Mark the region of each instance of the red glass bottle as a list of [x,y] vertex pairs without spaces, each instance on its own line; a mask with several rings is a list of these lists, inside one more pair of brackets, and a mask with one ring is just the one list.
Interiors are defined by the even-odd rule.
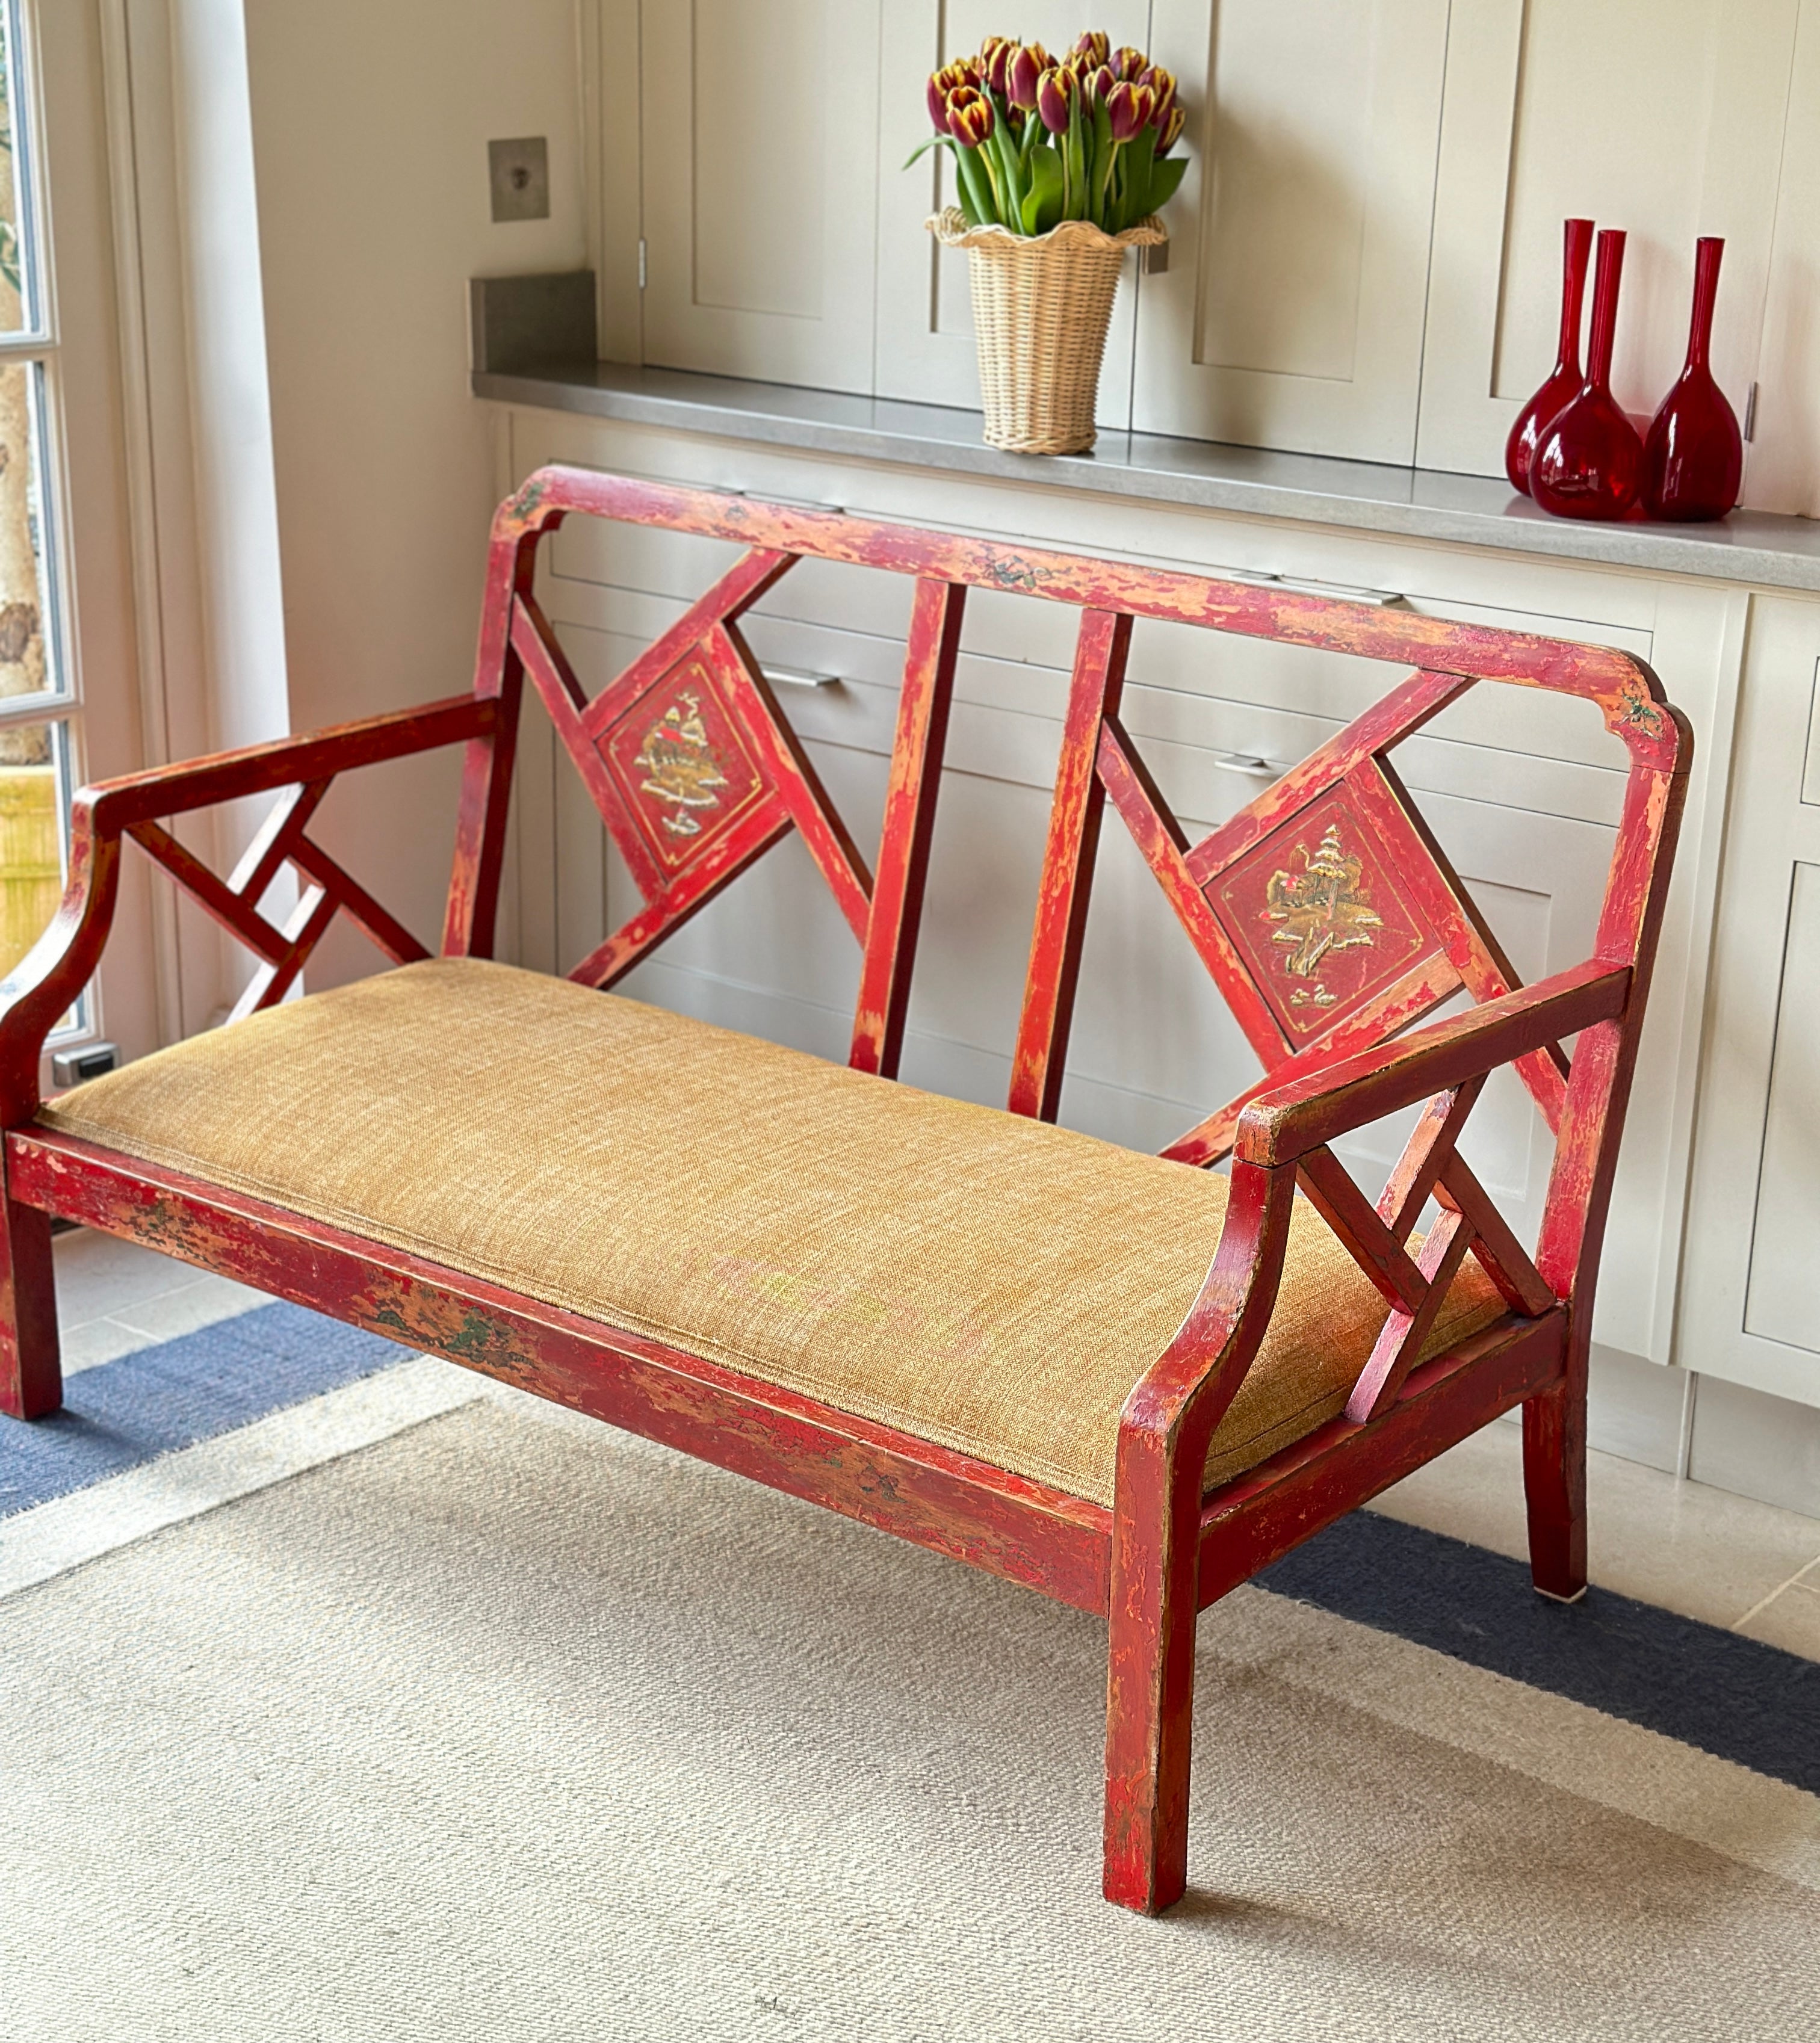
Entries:
[[1610,377],[1625,240],[1623,231],[1607,229],[1599,232],[1587,378],[1580,391],[1543,431],[1530,471],[1530,493],[1538,504],[1554,515],[1585,519],[1619,519],[1637,504],[1644,450],[1636,429],[1611,396]]
[[1574,217],[1564,222],[1563,284],[1557,358],[1551,374],[1520,411],[1507,440],[1504,461],[1507,476],[1513,487],[1527,494],[1534,452],[1542,433],[1581,388],[1580,339],[1584,286],[1593,242],[1594,221]]
[[1719,237],[1701,237],[1696,243],[1695,286],[1687,362],[1655,416],[1645,439],[1641,495],[1649,516],[1672,522],[1712,519],[1724,516],[1737,501],[1741,477],[1742,441],[1737,416],[1711,374],[1709,362],[1711,331],[1724,242]]

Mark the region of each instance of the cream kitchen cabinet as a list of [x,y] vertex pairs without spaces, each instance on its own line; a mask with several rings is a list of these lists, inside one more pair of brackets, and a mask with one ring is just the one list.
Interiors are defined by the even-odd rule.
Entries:
[[1759,596],[1753,603],[1739,716],[1684,1264],[1682,1347],[1703,1371],[1807,1404],[1820,1404],[1820,603]]
[[[1188,176],[1166,216],[1173,238],[1166,270],[1125,278],[1108,345],[1099,412],[1102,426],[1495,476],[1511,419],[1553,360],[1562,218],[1582,213],[1629,232],[1615,384],[1629,408],[1653,410],[1682,361],[1695,236],[1726,238],[1714,365],[1741,412],[1756,387],[1761,428],[1746,458],[1745,503],[1812,511],[1820,423],[1810,362],[1820,280],[1820,0],[1665,0],[1645,9],[1629,0],[1108,0],[1100,21],[1175,71],[1190,115]],[[602,274],[603,343],[616,358],[899,399],[976,407],[977,382],[965,259],[935,247],[923,223],[952,194],[942,154],[904,166],[927,131],[923,82],[929,70],[1004,26],[1064,48],[1083,18],[1062,0],[1028,0],[1013,22],[984,0],[596,0],[594,259]],[[624,52],[641,48],[637,109],[629,106]]]
[[1141,429],[1401,464],[1415,459],[1430,224],[1450,9],[1446,0],[1159,0],[1153,10],[1155,55],[1197,88],[1189,171],[1169,216],[1174,240],[1166,274],[1144,278],[1138,303],[1134,424]]
[[1449,40],[1415,460],[1420,466],[1497,475],[1511,424],[1553,361],[1559,321],[1562,220],[1577,213],[1628,233],[1613,381],[1621,404],[1649,414],[1678,374],[1685,353],[1695,239],[1713,233],[1727,242],[1712,353],[1715,374],[1741,409],[1757,374],[1799,0],[1657,0],[1647,8],[1621,0],[1456,0]]
[[[641,152],[639,268],[644,358],[658,364],[845,390],[870,390],[873,382],[880,8],[844,0],[643,0],[639,10]],[[620,178],[626,169],[623,152],[605,152]],[[624,117],[623,82],[609,102]],[[623,209],[624,194],[609,192],[608,211]]]

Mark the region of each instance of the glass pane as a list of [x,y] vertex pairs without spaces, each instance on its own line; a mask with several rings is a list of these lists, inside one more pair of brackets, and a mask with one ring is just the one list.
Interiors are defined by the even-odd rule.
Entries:
[[0,709],[6,699],[56,690],[59,681],[47,646],[43,505],[40,485],[39,416],[40,367],[30,362],[0,363]]
[[61,725],[42,723],[0,727],[0,978],[4,978],[31,949],[56,912],[64,885],[64,777],[61,769],[63,732]]
[[15,104],[22,96],[18,90],[17,20],[12,0],[0,0],[0,332],[11,333],[32,330],[36,324],[30,309],[27,253],[29,231],[27,199],[30,186],[30,167],[24,157],[27,138]]

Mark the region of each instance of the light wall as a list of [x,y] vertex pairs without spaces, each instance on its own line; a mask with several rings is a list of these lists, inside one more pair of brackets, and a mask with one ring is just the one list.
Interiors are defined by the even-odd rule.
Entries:
[[[962,257],[931,259],[925,217],[953,194],[941,152],[904,164],[926,132],[925,76],[999,26],[1064,48],[1089,13],[1113,38],[1137,40],[1181,79],[1187,175],[1165,213],[1170,258],[1120,289],[1100,387],[1100,426],[1499,478],[1510,427],[1555,359],[1564,218],[1584,215],[1628,234],[1612,380],[1620,404],[1648,417],[1684,363],[1697,236],[1726,243],[1711,353],[1714,373],[1741,415],[1759,395],[1742,502],[1763,510],[1820,516],[1820,383],[1813,373],[1820,296],[1820,0],[1023,0],[1014,15],[977,0],[598,0],[601,10],[602,341],[611,358],[941,404],[977,406],[976,351]],[[642,50],[640,125],[614,120],[632,39]],[[800,82],[783,128],[766,128],[761,71]]]
[[[586,260],[575,0],[244,0],[292,727],[299,730],[464,690],[469,684],[495,469],[488,415],[468,389],[466,296],[470,276],[578,267]],[[330,845],[433,949],[446,880],[455,761],[447,755],[343,784],[321,825]],[[495,225],[490,218],[488,140],[538,135],[549,140],[552,213],[547,221]],[[319,953],[309,982],[316,989],[370,970],[378,957],[356,932],[338,927]]]

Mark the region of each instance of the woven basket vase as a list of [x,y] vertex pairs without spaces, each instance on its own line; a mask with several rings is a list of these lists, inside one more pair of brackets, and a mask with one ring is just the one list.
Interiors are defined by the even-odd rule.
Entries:
[[1127,248],[1161,244],[1167,234],[1154,217],[1114,236],[1086,221],[1066,221],[1039,237],[1017,236],[998,224],[970,228],[959,209],[948,208],[927,223],[943,245],[966,250],[969,259],[987,444],[1010,450],[1054,454],[1085,451],[1094,445],[1096,387],[1118,282]]

